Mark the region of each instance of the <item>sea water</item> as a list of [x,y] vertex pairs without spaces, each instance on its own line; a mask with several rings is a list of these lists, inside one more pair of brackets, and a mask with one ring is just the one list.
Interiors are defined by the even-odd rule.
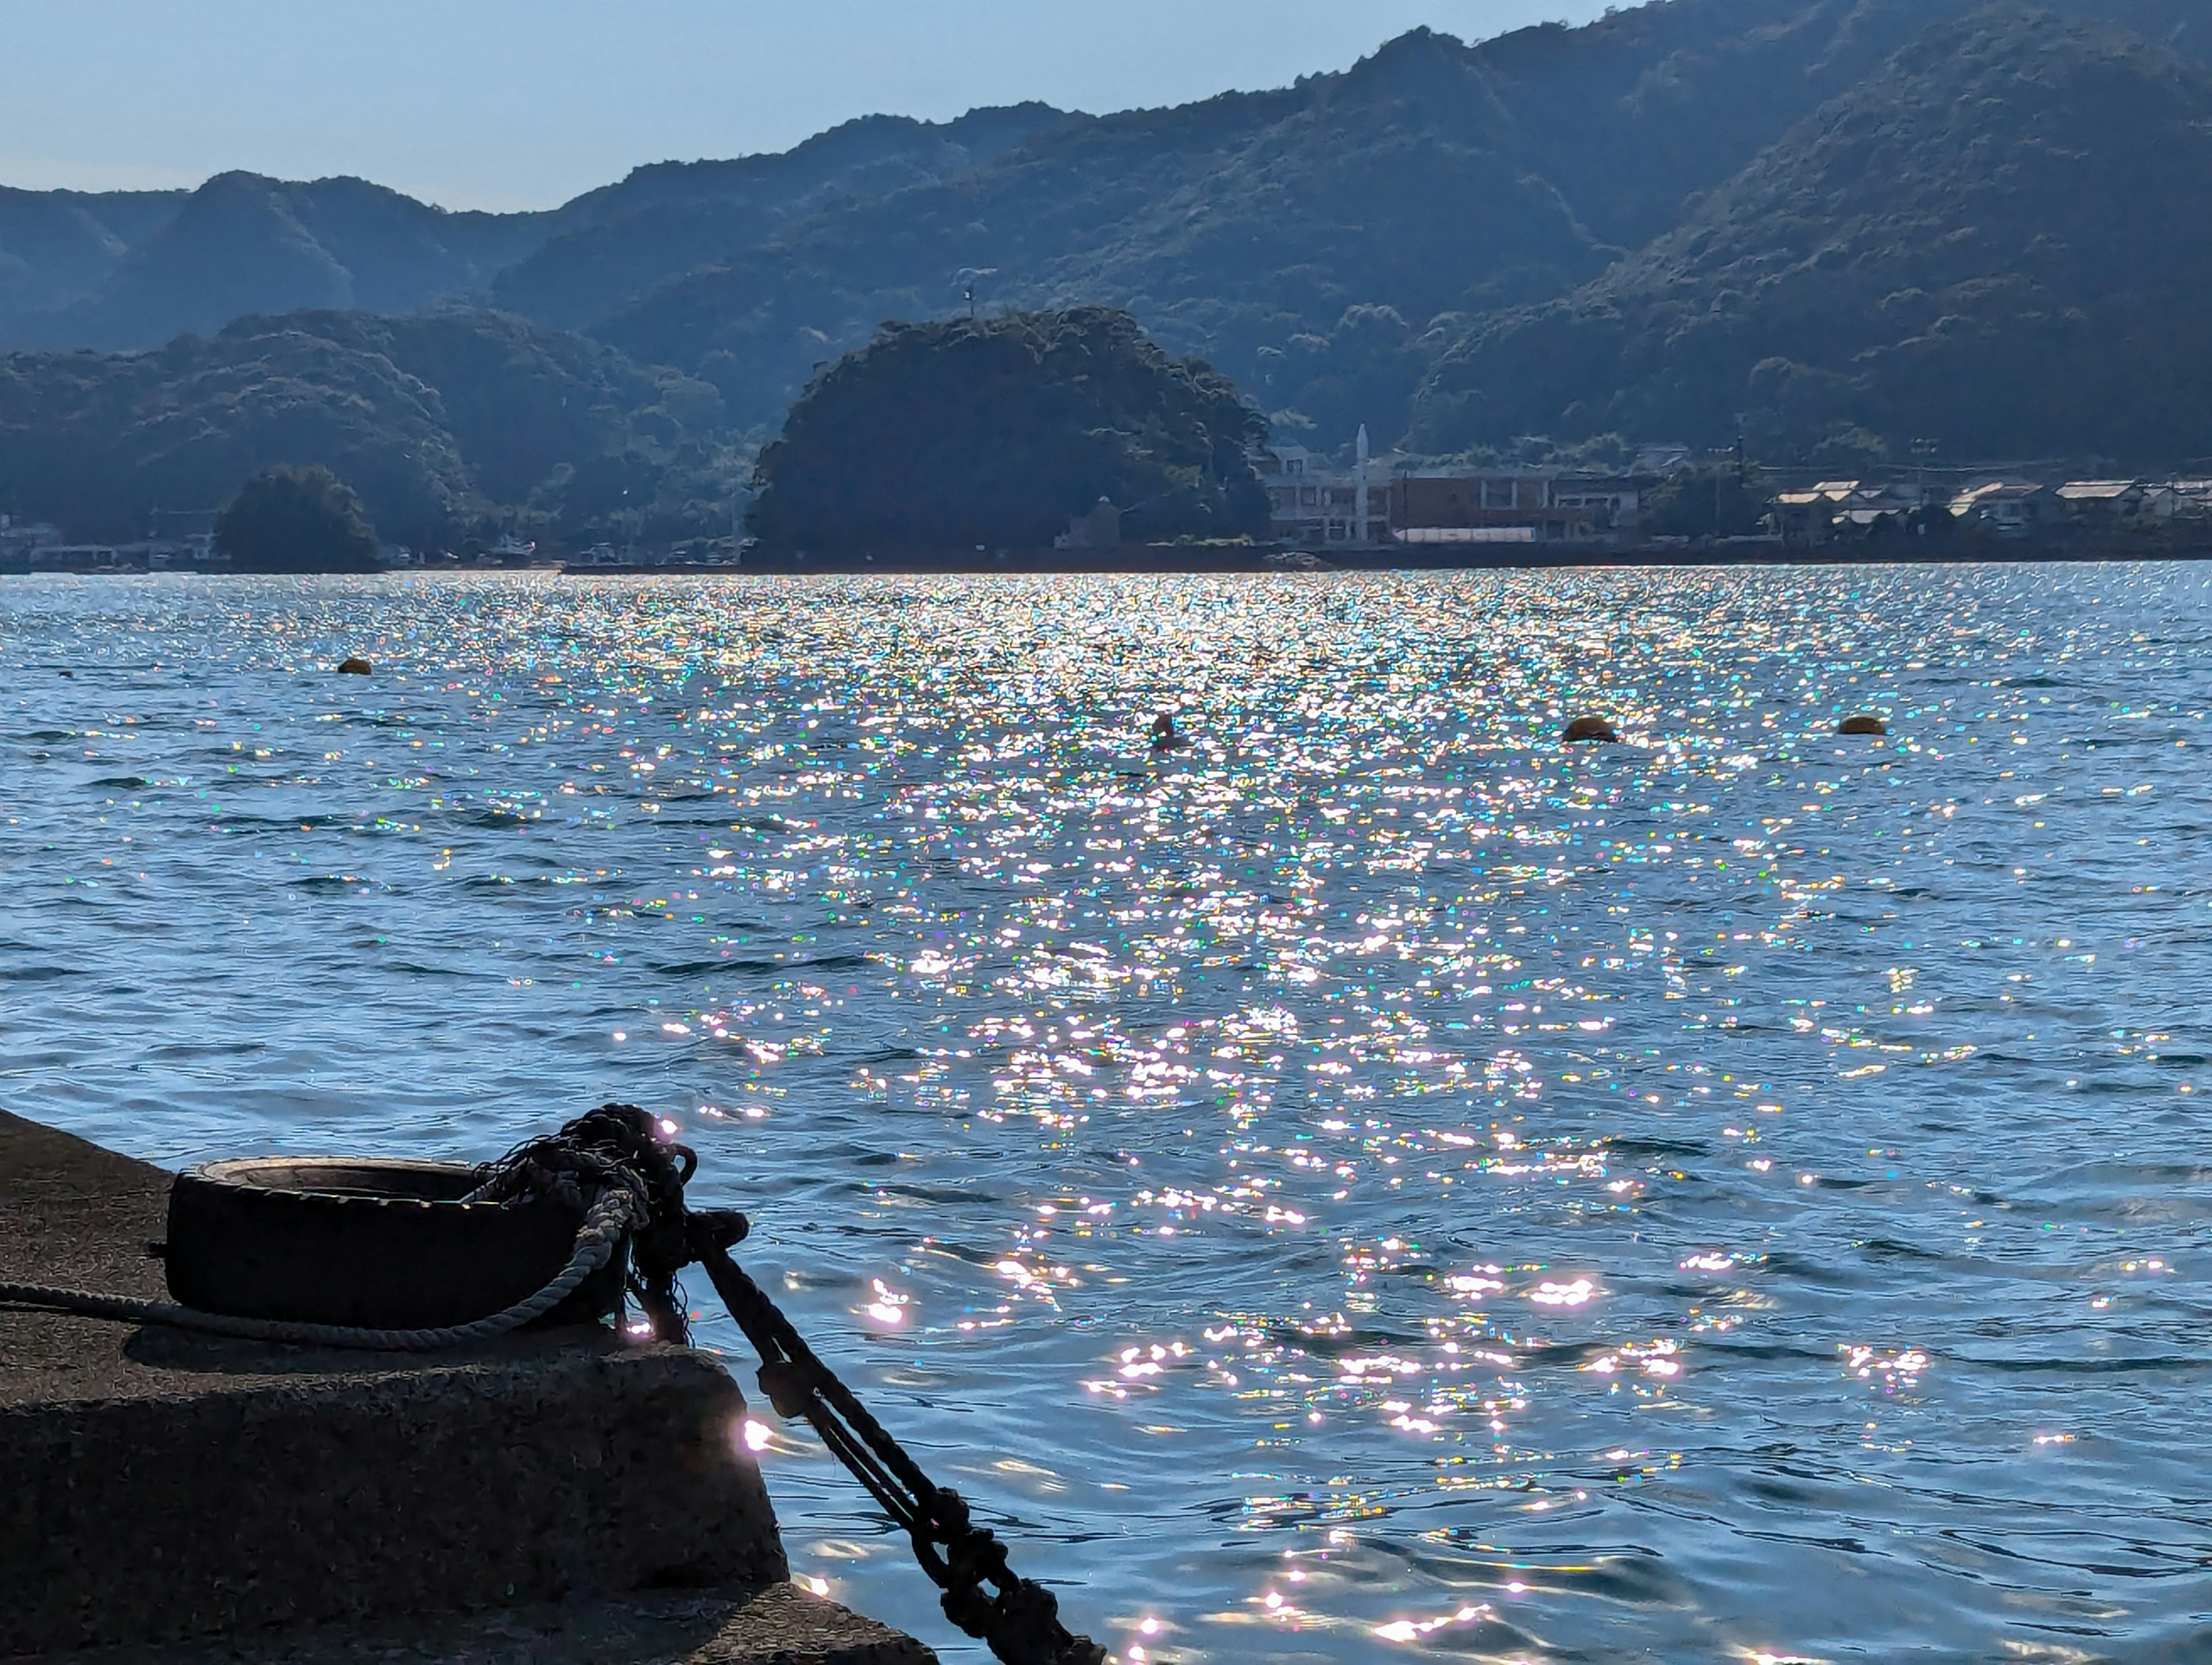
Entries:
[[[0,595],[0,1104],[161,1162],[325,1150],[479,1159],[610,1097],[665,1112],[702,1159],[695,1192],[756,1222],[742,1258],[933,1473],[970,1496],[1081,1627],[1134,1660],[2184,1657],[2209,1646],[2211,1091],[2212,582],[2196,567],[2108,565],[1237,578],[6,580]],[[799,1429],[759,1408],[752,1431],[802,1579],[969,1658],[893,1534]],[[694,1273],[699,1334],[749,1380],[743,1343]],[[1566,719],[1609,717],[1620,744],[1563,747]],[[1144,737],[1170,707],[1193,746],[1155,757]],[[1837,738],[1856,712],[1885,716],[1887,738]]]

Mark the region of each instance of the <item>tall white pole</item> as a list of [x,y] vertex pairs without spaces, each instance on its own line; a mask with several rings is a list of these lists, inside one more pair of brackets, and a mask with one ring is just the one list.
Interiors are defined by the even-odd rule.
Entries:
[[1357,430],[1356,447],[1355,488],[1357,507],[1357,542],[1363,546],[1370,541],[1369,495],[1370,441],[1367,426],[1363,422]]

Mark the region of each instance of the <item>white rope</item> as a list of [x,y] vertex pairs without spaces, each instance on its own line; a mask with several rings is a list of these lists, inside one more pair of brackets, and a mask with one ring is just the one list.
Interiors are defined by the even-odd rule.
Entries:
[[634,1200],[626,1189],[610,1188],[595,1200],[576,1235],[569,1261],[560,1273],[536,1293],[499,1312],[465,1324],[431,1328],[385,1329],[234,1316],[165,1303],[149,1302],[70,1289],[0,1282],[0,1305],[39,1308],[111,1320],[153,1323],[232,1338],[294,1345],[394,1352],[434,1352],[471,1345],[518,1329],[550,1312],[607,1261],[634,1221]]

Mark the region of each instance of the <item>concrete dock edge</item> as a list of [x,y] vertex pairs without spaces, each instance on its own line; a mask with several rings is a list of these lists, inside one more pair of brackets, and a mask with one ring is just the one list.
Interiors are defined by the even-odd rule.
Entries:
[[[683,1348],[626,1346],[607,1331],[528,1333],[459,1354],[414,1357],[277,1347],[40,1312],[0,1308],[0,1656],[70,1654],[116,1660],[547,1659],[905,1662],[931,1657],[919,1644],[791,1589],[767,1489],[737,1433],[745,1404],[736,1382],[709,1356]],[[0,1277],[163,1299],[162,1268],[145,1246],[162,1233],[168,1173],[0,1111]]]

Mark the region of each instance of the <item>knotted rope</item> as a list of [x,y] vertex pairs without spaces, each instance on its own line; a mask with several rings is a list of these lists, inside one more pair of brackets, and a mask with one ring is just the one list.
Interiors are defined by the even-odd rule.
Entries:
[[891,1519],[908,1533],[919,1565],[942,1591],[941,1604],[951,1622],[986,1643],[1005,1665],[1104,1665],[1106,1650],[1061,1625],[1053,1592],[1012,1572],[1006,1548],[988,1528],[975,1524],[969,1505],[954,1490],[937,1486],[817,1355],[769,1297],[729,1256],[750,1227],[739,1212],[689,1209],[682,1194],[697,1164],[695,1152],[658,1139],[653,1116],[635,1106],[609,1104],[571,1123],[553,1138],[519,1147],[504,1163],[562,1162],[560,1152],[573,1145],[628,1167],[641,1178],[653,1205],[648,1219],[631,1234],[632,1291],[652,1319],[656,1338],[682,1344],[690,1339],[675,1277],[692,1262],[702,1265],[732,1316],[763,1360],[758,1382],[780,1417],[804,1419]]
[[383,1328],[263,1319],[214,1313],[168,1303],[151,1302],[58,1287],[0,1282],[0,1305],[29,1307],[121,1322],[153,1323],[228,1338],[290,1345],[394,1352],[439,1352],[483,1342],[530,1324],[552,1310],[616,1253],[636,1214],[634,1195],[623,1188],[609,1188],[592,1200],[574,1239],[570,1258],[559,1273],[534,1294],[498,1312],[464,1324],[426,1328]]
[[41,1285],[0,1283],[0,1303],[267,1342],[401,1352],[435,1352],[487,1340],[540,1319],[628,1244],[629,1285],[659,1340],[684,1345],[690,1340],[676,1276],[690,1263],[702,1263],[734,1320],[763,1359],[758,1382],[780,1416],[805,1419],[890,1517],[908,1534],[918,1563],[939,1589],[945,1615],[963,1632],[985,1641],[1004,1665],[1105,1665],[1106,1650],[1061,1625],[1053,1592],[1012,1572],[1006,1550],[957,1492],[933,1481],[826,1364],[728,1252],[750,1229],[740,1212],[689,1209],[683,1193],[698,1163],[694,1152],[659,1139],[654,1117],[637,1106],[609,1103],[568,1123],[556,1134],[525,1142],[483,1170],[465,1201],[502,1203],[538,1196],[560,1200],[582,1218],[568,1265],[538,1292],[504,1310],[466,1324],[422,1329],[384,1329],[236,1317],[175,1305]]

